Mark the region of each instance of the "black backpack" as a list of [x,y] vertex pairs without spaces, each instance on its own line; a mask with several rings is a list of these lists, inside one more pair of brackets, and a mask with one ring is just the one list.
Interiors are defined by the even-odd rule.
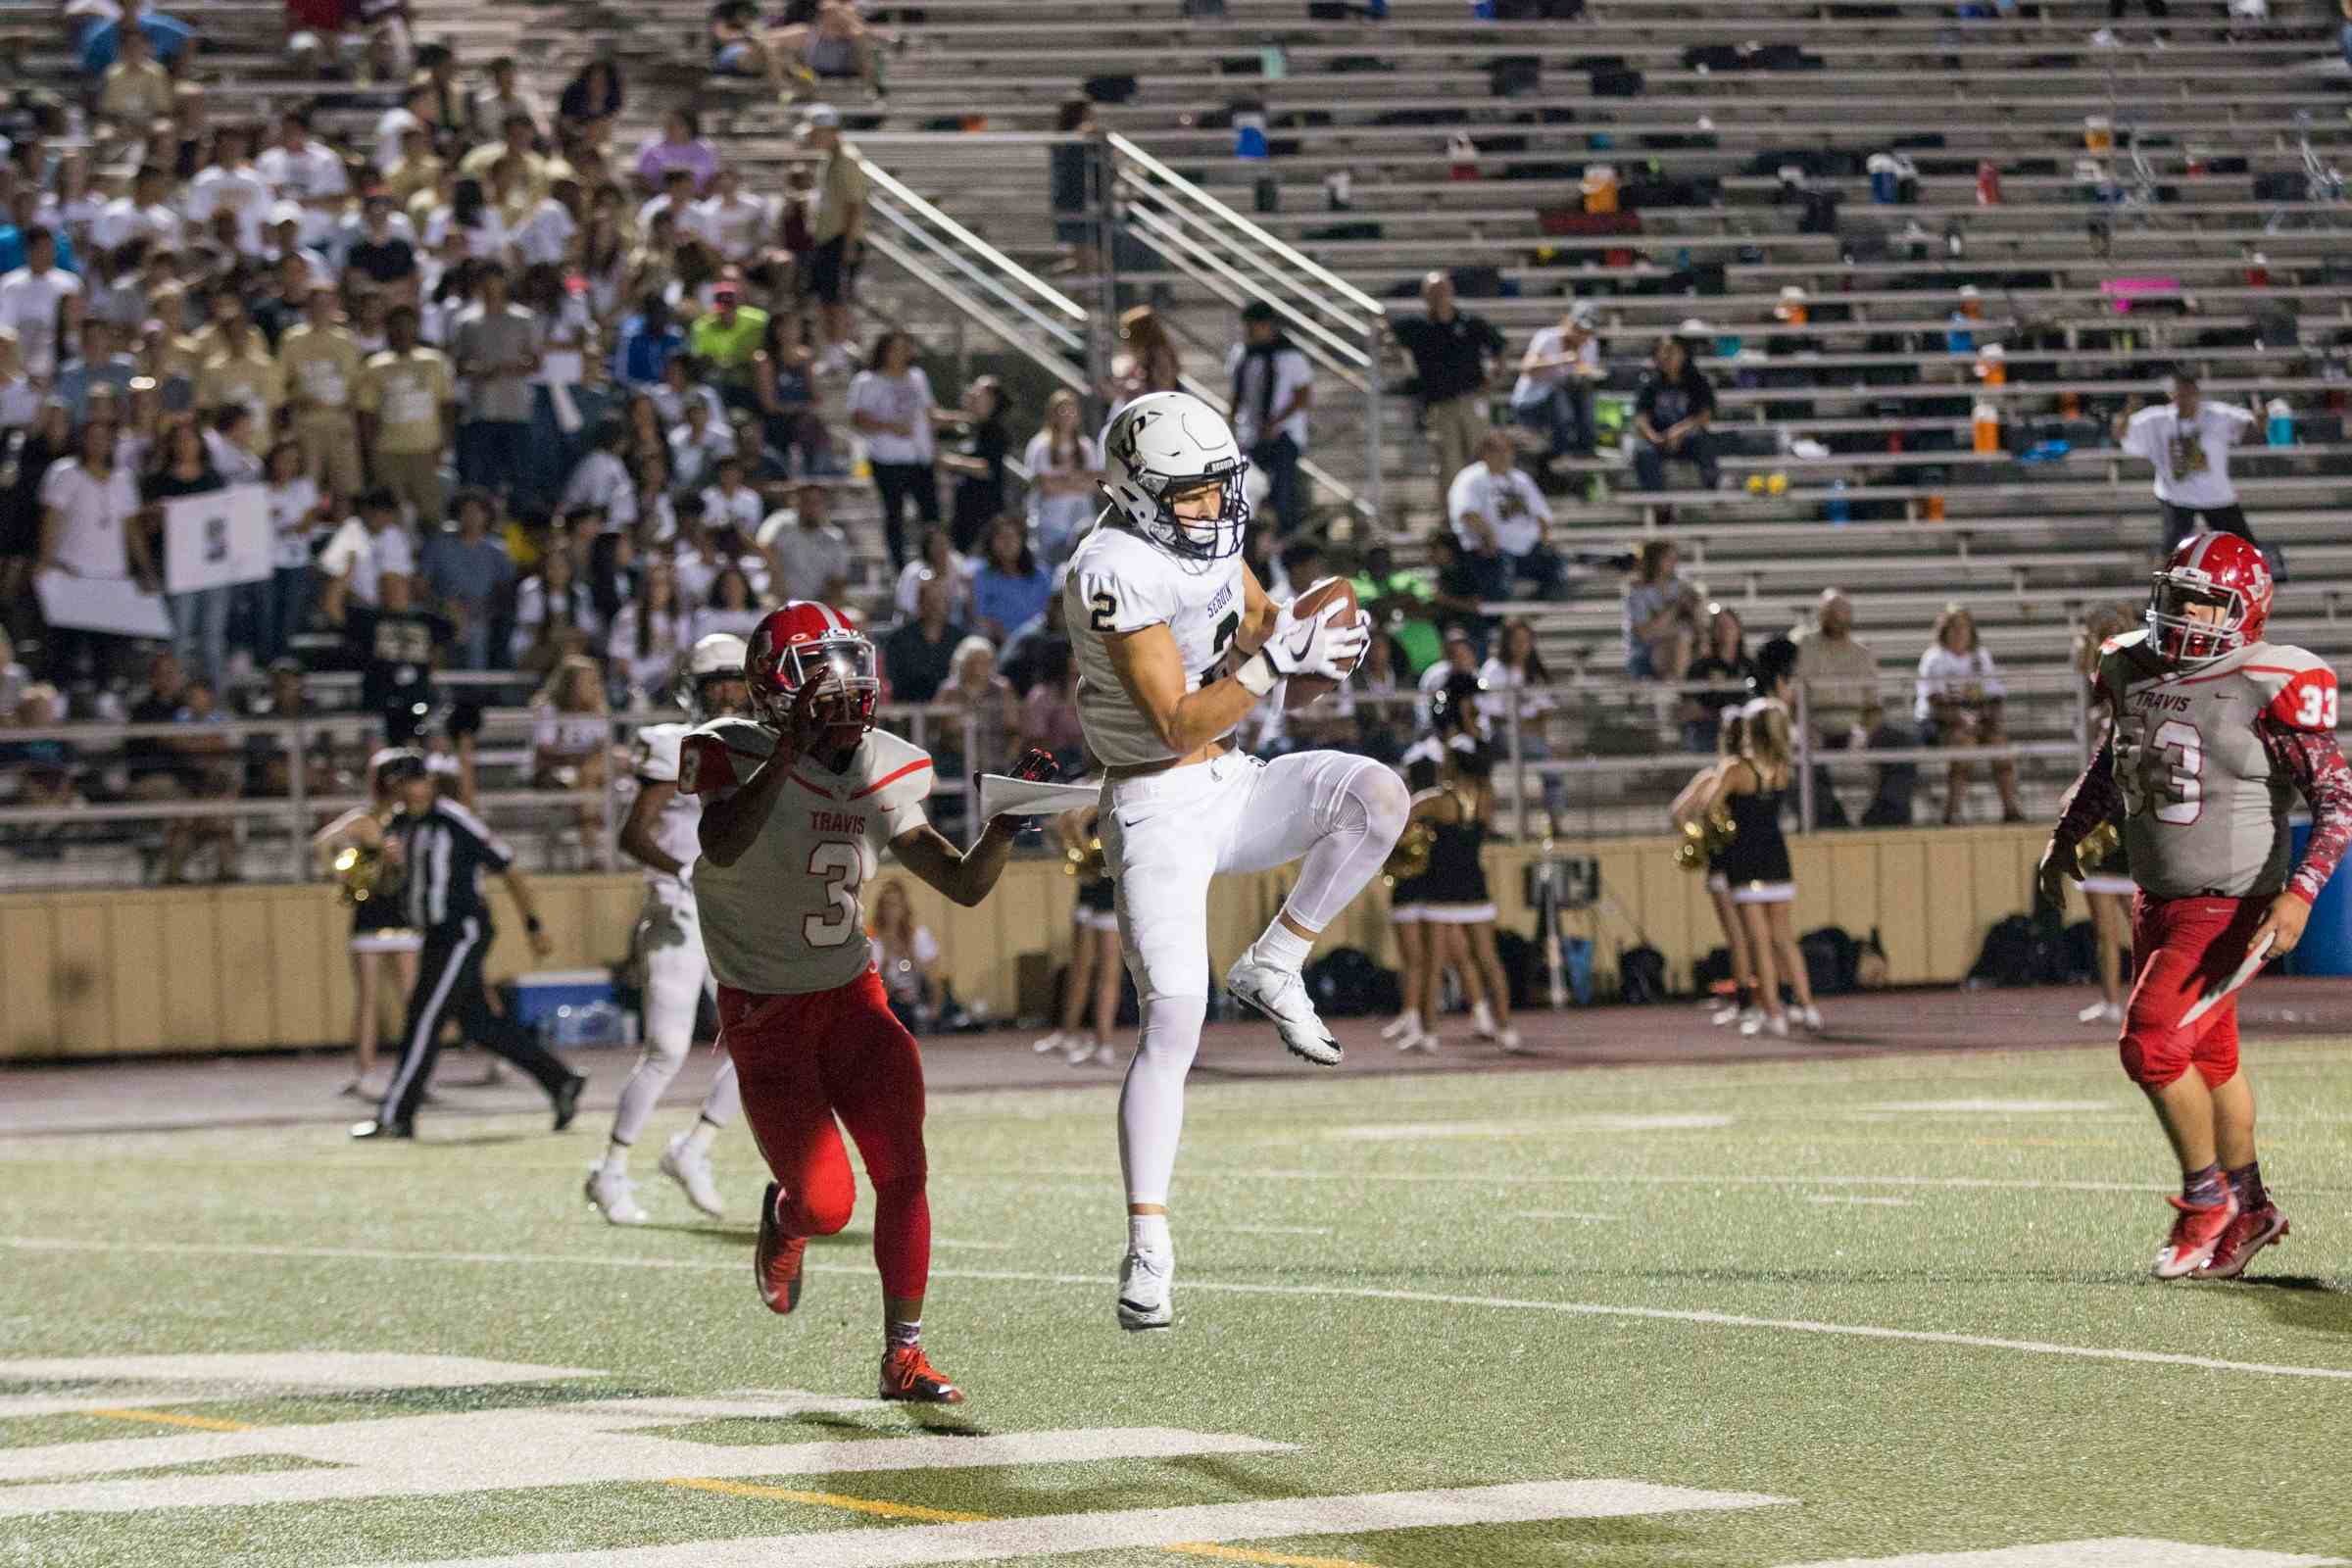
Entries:
[[2004,987],[2034,986],[2056,981],[2063,973],[2065,960],[2060,940],[2034,917],[2021,914],[2009,916],[1995,923],[1987,933],[1981,955],[1969,977],[1971,981]]
[[1327,1016],[1351,1017],[1397,1010],[1401,1004],[1401,989],[1396,972],[1381,968],[1372,957],[1359,949],[1339,947],[1306,966],[1301,976],[1318,1011]]
[[1666,965],[1663,954],[1653,946],[1645,944],[1619,951],[1620,1001],[1633,1004],[1650,1004],[1664,1002],[1668,995]]
[[1830,924],[1800,936],[1797,945],[1813,992],[1817,995],[1839,995],[1855,990],[1861,947],[1855,939],[1840,927]]

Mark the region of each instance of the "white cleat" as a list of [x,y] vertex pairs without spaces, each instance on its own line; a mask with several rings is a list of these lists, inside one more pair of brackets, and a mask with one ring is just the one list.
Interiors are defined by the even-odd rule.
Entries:
[[1123,1260],[1116,1313],[1121,1328],[1130,1332],[1169,1329],[1172,1325],[1172,1281],[1174,1262],[1172,1253],[1149,1254],[1130,1250]]
[[1111,1065],[1116,1063],[1116,1054],[1112,1047],[1092,1035],[1066,1037],[1069,1043],[1064,1054],[1065,1063],[1075,1069],[1093,1064]]
[[1735,1001],[1720,1005],[1714,1008],[1710,1015],[1710,1024],[1720,1027],[1736,1024],[1742,1018],[1744,1009]]
[[1740,1033],[1744,1037],[1767,1035],[1784,1039],[1788,1038],[1789,1033],[1789,1022],[1787,1016],[1769,1016],[1760,1014],[1743,1019],[1740,1026]]
[[1056,1030],[1033,1042],[1033,1052],[1040,1055],[1057,1052],[1067,1053],[1075,1048],[1076,1040],[1062,1031]]
[[2123,1009],[2121,1004],[2100,1001],[2082,1008],[2077,1013],[2078,1021],[2085,1025],[2096,1026],[2121,1023],[2123,1019]]
[[1227,972],[1226,984],[1234,999],[1274,1021],[1285,1047],[1293,1054],[1318,1065],[1337,1066],[1345,1054],[1318,1017],[1299,973],[1254,960],[1247,951]]
[[1473,1004],[1472,1032],[1475,1038],[1492,1042],[1498,1038],[1497,1027],[1490,1004],[1482,1001]]
[[[1420,1023],[1416,1014],[1406,1011],[1399,1014],[1383,1027],[1380,1035],[1383,1040],[1394,1042],[1402,1039],[1408,1039],[1420,1032]],[[1399,1050],[1411,1049],[1400,1045]]]
[[659,1162],[661,1172],[678,1184],[694,1206],[710,1216],[718,1217],[723,1214],[724,1200],[715,1183],[708,1155],[688,1150],[688,1134],[678,1134],[668,1143]]
[[608,1169],[601,1160],[590,1166],[584,1190],[587,1200],[599,1210],[610,1223],[616,1225],[638,1225],[646,1223],[650,1216],[635,1199],[632,1182],[625,1173]]
[[1506,1054],[1520,1054],[1525,1049],[1520,1035],[1515,1026],[1505,1026],[1499,1032],[1496,1043]]
[[1791,1010],[1790,1020],[1810,1033],[1817,1035],[1826,1033],[1826,1023],[1817,1006],[1808,1005]]

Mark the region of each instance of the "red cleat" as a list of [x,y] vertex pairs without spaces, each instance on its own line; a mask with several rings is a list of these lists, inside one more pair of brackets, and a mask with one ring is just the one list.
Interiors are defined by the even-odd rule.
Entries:
[[2266,1200],[2260,1207],[2241,1212],[2220,1236],[2207,1262],[2195,1271],[2195,1279],[2231,1279],[2239,1277],[2256,1252],[2288,1235],[2289,1223],[2276,1205]]
[[2234,1195],[2226,1192],[2221,1201],[2208,1205],[2194,1205],[2176,1196],[2168,1196],[2167,1201],[2180,1211],[2166,1244],[2158,1250],[2152,1269],[2155,1278],[2172,1279],[2186,1276],[2204,1267],[2214,1255],[2215,1250],[2241,1210]]
[[763,1197],[760,1224],[755,1257],[755,1278],[761,1299],[773,1313],[790,1314],[796,1307],[802,1291],[802,1266],[807,1245],[807,1238],[784,1236],[775,1216],[780,1187],[772,1182],[767,1185]]
[[921,1347],[914,1345],[887,1350],[881,1364],[879,1397],[885,1400],[947,1404],[964,1403],[965,1395],[930,1364]]

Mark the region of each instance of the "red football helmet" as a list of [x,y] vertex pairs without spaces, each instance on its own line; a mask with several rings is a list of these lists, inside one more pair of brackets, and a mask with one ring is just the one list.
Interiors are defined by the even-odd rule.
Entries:
[[[2235,534],[2206,533],[2182,541],[2155,576],[2145,620],[2154,649],[2168,662],[2192,664],[2210,662],[2261,638],[2272,605],[2274,586],[2271,570],[2258,548]],[[2190,614],[2193,606],[2219,609],[2219,615],[2207,618]]]
[[796,601],[766,614],[750,633],[744,668],[756,713],[779,732],[789,727],[796,695],[806,681],[830,676],[836,689],[818,698],[813,708],[828,746],[853,747],[872,726],[880,693],[875,647],[837,611],[819,602]]

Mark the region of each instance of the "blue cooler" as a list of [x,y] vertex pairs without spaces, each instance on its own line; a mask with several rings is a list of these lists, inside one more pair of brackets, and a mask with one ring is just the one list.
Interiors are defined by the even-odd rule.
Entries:
[[[2280,962],[2284,972],[2298,975],[2352,976],[2352,869],[2338,869],[2315,902],[2304,935],[2294,952]],[[2292,855],[2299,859],[2310,835],[2309,823],[2297,823],[2291,829]]]
[[524,973],[514,979],[518,1022],[537,1029],[566,1010],[613,1002],[613,989],[609,971],[601,968]]

